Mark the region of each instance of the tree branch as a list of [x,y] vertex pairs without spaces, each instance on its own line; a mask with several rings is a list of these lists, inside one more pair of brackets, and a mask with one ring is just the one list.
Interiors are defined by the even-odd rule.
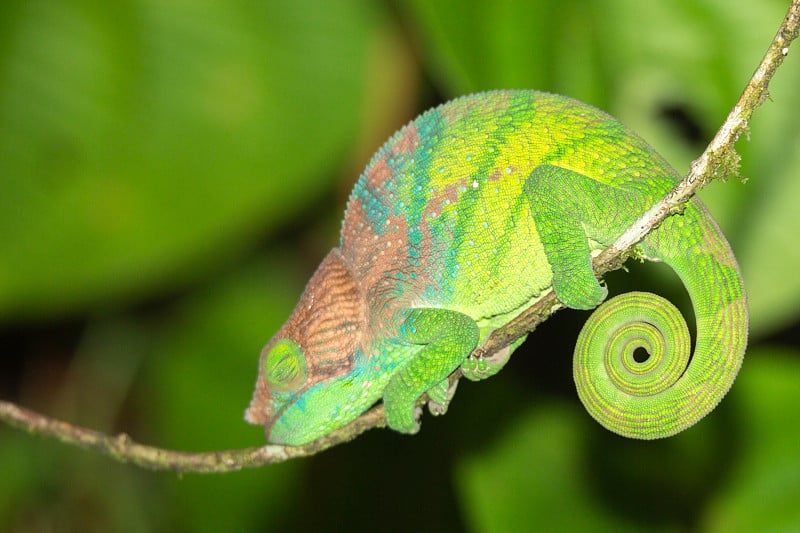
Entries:
[[372,427],[385,427],[383,407],[379,405],[365,413],[351,424],[327,436],[306,445],[297,447],[274,445],[240,449],[195,453],[170,450],[136,443],[126,434],[111,435],[67,423],[21,407],[6,401],[0,401],[0,419],[11,425],[29,433],[53,438],[64,443],[107,455],[121,462],[130,463],[153,470],[171,470],[177,472],[213,473],[228,472],[275,463],[315,454],[328,448],[351,440]]
[[[232,471],[285,461],[294,458],[308,456],[353,439],[368,429],[385,426],[383,408],[379,405],[365,413],[352,423],[310,444],[298,447],[271,445],[261,447],[201,453],[181,452],[138,444],[125,433],[113,436],[48,417],[5,401],[0,401],[0,420],[29,433],[51,437],[68,444],[102,453],[122,462],[132,463],[148,469],[204,473]],[[593,259],[593,268],[598,277],[621,267],[635,245],[668,216],[681,210],[683,205],[703,186],[717,176],[737,174],[739,158],[734,149],[735,142],[746,129],[752,112],[768,98],[768,84],[788,53],[789,44],[797,38],[800,21],[800,0],[792,0],[786,16],[764,57],[745,88],[740,98],[703,154],[691,164],[690,172],[668,195],[649,210],[612,245]],[[492,333],[476,351],[484,355],[497,353],[516,339],[534,329],[562,306],[551,290],[513,321]]]

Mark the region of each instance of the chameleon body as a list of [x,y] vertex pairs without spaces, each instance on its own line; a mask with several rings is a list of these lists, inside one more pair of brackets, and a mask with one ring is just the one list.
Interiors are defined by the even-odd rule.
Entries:
[[[522,339],[491,359],[470,355],[489,333],[506,324],[551,289],[567,308],[594,309],[608,294],[592,273],[591,256],[608,246],[677,183],[680,177],[649,145],[605,112],[566,97],[529,90],[485,92],[457,99],[425,113],[395,134],[375,155],[356,184],[348,202],[339,246],[330,252],[311,279],[292,315],[262,351],[255,393],[245,419],[265,426],[268,441],[295,446],[317,439],[350,422],[382,399],[388,426],[403,433],[417,432],[420,400],[426,393],[433,414],[444,413],[455,389],[447,378],[458,368],[473,381],[496,373]],[[682,214],[669,217],[636,248],[643,258],[665,262],[679,275],[693,301],[698,333],[690,365],[690,342],[685,322],[670,302],[648,293],[629,293],[612,299],[596,310],[579,336],[574,358],[575,378],[581,400],[594,417],[613,432],[636,438],[660,438],[679,432],[707,414],[727,392],[741,364],[746,343],[748,317],[740,272],[728,243],[700,201],[693,198]],[[650,351],[645,361],[633,354],[640,347]]]

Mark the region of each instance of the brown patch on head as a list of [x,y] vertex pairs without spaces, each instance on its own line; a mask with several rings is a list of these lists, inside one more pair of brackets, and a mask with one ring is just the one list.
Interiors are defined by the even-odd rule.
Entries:
[[351,356],[359,344],[365,320],[363,299],[358,286],[349,268],[343,260],[339,249],[334,249],[327,256],[308,283],[307,287],[290,319],[281,331],[283,337],[294,339],[306,355],[311,377],[342,375],[347,373],[352,365]]
[[338,249],[333,249],[323,261],[309,282],[291,316],[262,351],[259,367],[259,375],[253,399],[245,417],[253,424],[270,424],[275,414],[271,409],[271,396],[263,371],[264,364],[274,343],[279,339],[291,339],[299,346],[305,357],[307,378],[298,390],[302,390],[315,383],[346,374],[352,370],[354,353],[360,346],[366,326],[365,302],[357,283]]

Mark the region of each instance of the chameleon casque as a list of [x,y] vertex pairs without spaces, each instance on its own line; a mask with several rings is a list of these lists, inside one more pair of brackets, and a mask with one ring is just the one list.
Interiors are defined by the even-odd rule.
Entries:
[[[455,390],[447,378],[460,367],[465,377],[476,381],[497,373],[523,338],[492,358],[469,355],[491,332],[508,323],[551,288],[567,308],[594,309],[608,294],[592,273],[591,257],[609,245],[681,179],[655,150],[617,120],[594,107],[563,96],[527,90],[489,91],[459,98],[428,111],[400,130],[375,154],[349,197],[339,245],[327,255],[309,282],[292,315],[262,351],[255,392],[245,419],[265,426],[269,442],[301,446],[349,423],[382,398],[388,426],[405,434],[418,432],[419,401],[426,393],[432,413],[443,414]],[[741,276],[729,244],[701,202],[694,197],[680,214],[669,217],[637,246],[638,256],[667,264],[679,275],[692,300],[698,330],[693,355],[685,319],[669,301],[649,293],[633,292],[610,299],[593,313],[579,336],[574,358],[574,374],[580,398],[594,418],[617,434],[644,439],[666,437],[685,429],[710,412],[728,391],[740,367],[747,340],[748,315]],[[650,354],[643,362],[633,351],[644,347]]]

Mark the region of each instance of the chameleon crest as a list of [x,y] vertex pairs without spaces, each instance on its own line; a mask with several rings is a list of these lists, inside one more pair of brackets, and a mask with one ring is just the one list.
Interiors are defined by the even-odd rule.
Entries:
[[[681,179],[650,146],[614,118],[593,107],[562,96],[523,90],[486,92],[457,99],[425,113],[399,131],[377,152],[356,184],[347,205],[339,246],[330,252],[308,284],[293,314],[262,351],[254,396],[245,416],[249,422],[264,425],[269,442],[298,445],[313,441],[352,421],[382,399],[389,427],[409,434],[419,430],[419,401],[425,394],[433,414],[444,413],[456,389],[448,378],[458,367],[469,380],[483,379],[499,371],[522,339],[491,359],[469,355],[494,329],[504,326],[551,289],[565,306],[576,309],[598,308],[584,326],[575,348],[574,375],[580,398],[593,417],[610,430],[629,437],[648,439],[670,436],[690,426],[711,411],[729,389],[741,364],[747,340],[748,315],[740,272],[727,241],[700,201],[691,199],[683,213],[669,218],[636,247],[643,258],[667,263],[681,278],[692,299],[698,332],[693,354],[685,321],[672,303],[649,293],[631,292],[602,303],[608,293],[593,275],[590,256],[604,249]],[[642,348],[649,354],[644,360],[633,353]]]

